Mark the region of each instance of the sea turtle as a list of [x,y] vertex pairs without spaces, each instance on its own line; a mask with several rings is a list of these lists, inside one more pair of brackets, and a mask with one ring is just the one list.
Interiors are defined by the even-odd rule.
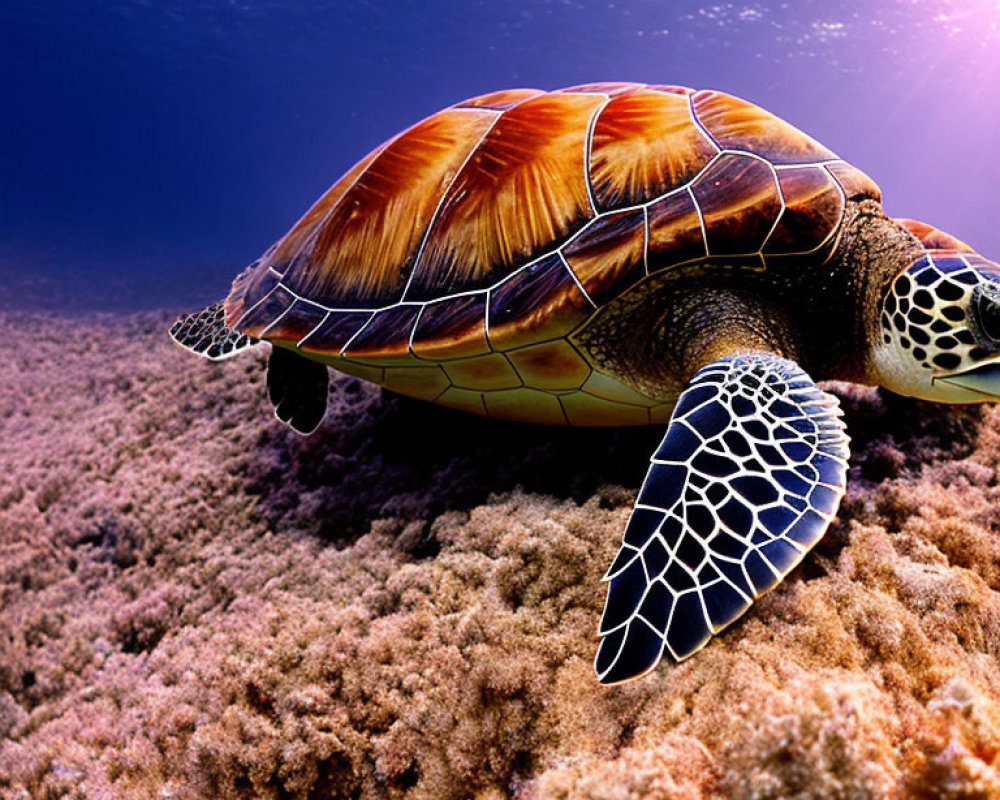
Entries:
[[902,394],[951,403],[1000,399],[1000,269],[959,241],[925,224],[885,216],[877,184],[806,134],[757,106],[721,92],[662,85],[601,83],[549,92],[521,89],[478,96],[437,113],[391,139],[354,166],[276,244],[237,277],[225,301],[177,321],[170,331],[179,344],[211,359],[224,359],[263,339],[272,344],[266,384],[278,418],[304,434],[318,427],[327,406],[327,365],[409,396],[493,418],[559,425],[666,425],[612,566],[595,667],[600,682],[617,683],[650,672],[665,650],[677,661],[691,656],[787,574],[825,532],[846,489],[848,442],[837,399],[815,385],[825,379],[877,384]]

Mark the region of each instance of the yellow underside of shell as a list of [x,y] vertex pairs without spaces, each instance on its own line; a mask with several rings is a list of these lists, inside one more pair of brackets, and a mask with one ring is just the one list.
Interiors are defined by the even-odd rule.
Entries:
[[669,421],[673,400],[645,396],[613,377],[596,370],[566,337],[503,351],[445,360],[428,360],[411,355],[398,355],[388,358],[351,359],[332,355],[323,356],[322,361],[339,371],[384,387],[396,393],[489,418],[535,424],[585,426],[619,426],[664,424]]

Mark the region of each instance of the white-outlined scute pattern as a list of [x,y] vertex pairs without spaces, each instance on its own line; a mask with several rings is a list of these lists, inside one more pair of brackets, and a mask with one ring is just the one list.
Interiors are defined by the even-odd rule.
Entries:
[[676,660],[686,659],[747,610],[752,602],[786,576],[824,533],[846,489],[848,442],[837,399],[821,391],[796,364],[769,353],[746,353],[719,359],[700,370],[678,402],[664,440],[654,455],[618,554],[604,579],[611,584],[599,632],[602,638],[594,667],[602,683],[616,683],[637,677],[653,669],[665,650]]
[[221,361],[236,355],[246,348],[255,344],[256,340],[230,329],[225,325],[223,305],[220,301],[198,312],[182,316],[176,320],[170,329],[170,336],[181,346],[213,361]]
[[[462,297],[476,296],[485,297],[485,341],[490,353],[506,354],[518,349],[563,340],[598,373],[596,366],[573,343],[572,336],[584,327],[599,308],[565,257],[565,250],[613,215],[642,210],[643,242],[643,267],[646,277],[712,260],[716,255],[709,247],[705,221],[692,188],[720,158],[729,157],[752,160],[767,165],[771,171],[781,208],[773,220],[768,220],[768,232],[753,252],[725,256],[735,262],[746,261],[748,268],[761,269],[771,260],[799,256],[826,255],[840,231],[840,224],[833,225],[820,242],[798,253],[764,254],[786,208],[777,171],[824,168],[844,200],[843,190],[826,167],[829,162],[777,166],[747,151],[719,150],[703,171],[688,182],[643,204],[610,210],[594,218],[554,250],[532,259],[485,289],[455,292],[427,302],[402,301],[375,308],[332,307],[299,295],[283,282],[283,272],[269,266],[262,293],[233,323],[237,330],[263,324],[268,333],[281,331],[276,318],[287,320],[298,316],[315,322],[290,344],[311,354],[319,352],[327,363],[346,372],[362,373],[366,379],[384,384],[395,370],[422,367],[433,369],[451,359],[425,357],[413,351],[413,338],[426,307]],[[588,315],[572,322],[561,336],[544,335],[531,342],[505,343],[495,335],[496,321],[490,310],[498,290],[556,256],[589,307]],[[693,257],[673,264],[649,251],[650,207],[663,200],[682,195],[690,199],[698,216],[702,251]],[[508,402],[502,418],[558,424],[599,424],[597,408],[606,398],[593,399],[584,387],[578,395],[595,407],[583,415],[568,413],[566,400],[547,388],[533,387],[529,377],[522,375],[522,386],[550,397],[543,405],[546,411],[538,421],[531,418],[533,411],[511,416]],[[413,323],[392,333],[408,356],[403,363],[397,354],[391,358],[363,357],[351,352],[353,344],[381,323],[404,317]],[[636,398],[639,402],[616,406],[617,413],[609,413],[607,425],[658,423],[664,414],[652,414],[649,409],[663,403],[663,398]],[[469,403],[463,395],[461,405],[452,404],[455,384],[444,369],[445,380],[436,390],[428,389],[412,396],[479,413],[488,412],[491,389],[484,389],[477,403]],[[326,331],[342,332],[347,326],[351,334],[344,339],[326,337]],[[410,306],[414,309],[412,316],[399,314]],[[621,293],[635,287],[622,284]]]
[[[292,297],[298,314],[308,307],[315,325],[299,332],[295,346],[308,342],[311,350],[322,350],[335,358],[350,358],[349,347],[338,339],[325,343],[321,328],[330,324],[330,315],[367,313],[372,314],[365,327],[378,324],[380,317],[393,309],[413,304],[420,305],[479,292],[491,292],[512,275],[556,254],[564,257],[566,248],[604,223],[609,216],[629,211],[642,211],[645,243],[644,270],[647,275],[666,269],[673,269],[721,255],[710,246],[711,235],[695,194],[712,197],[727,187],[708,187],[707,176],[723,161],[730,164],[749,159],[769,168],[779,204],[775,217],[759,221],[767,233],[751,252],[735,253],[729,247],[724,254],[729,259],[744,259],[751,269],[766,267],[769,260],[816,254],[828,255],[840,226],[827,221],[817,240],[805,241],[802,248],[765,253],[773,234],[784,218],[788,207],[778,179],[778,171],[821,169],[841,195],[841,207],[846,196],[842,182],[834,172],[853,174],[851,166],[834,156],[813,162],[770,160],[754,152],[752,147],[724,148],[699,118],[694,98],[714,95],[680,87],[647,86],[642,84],[599,84],[558,90],[555,94],[603,95],[605,100],[590,117],[585,141],[584,176],[593,216],[563,242],[516,267],[487,286],[452,286],[453,291],[417,301],[409,299],[411,283],[421,266],[425,247],[441,208],[450,203],[456,180],[480,145],[474,146],[444,189],[417,249],[401,296],[393,302],[372,306],[325,304],[322,298],[305,296],[286,280],[287,265],[261,259],[278,281],[268,287],[266,281],[257,280],[259,292],[278,293],[284,298]],[[715,154],[686,182],[640,204],[595,212],[591,168],[593,131],[610,101],[620,94],[644,92],[686,97],[686,104],[694,129]],[[650,208],[657,203],[682,194],[688,195],[698,216],[703,249],[699,254],[650,253]],[[234,328],[256,336],[269,329],[283,309],[280,303],[269,303],[263,314],[260,297],[245,305],[231,323]],[[475,98],[451,108],[468,107],[469,113],[483,113],[494,117],[479,141],[481,145],[502,115],[541,95],[530,95],[500,108],[474,106]],[[350,195],[351,188],[393,143],[405,135],[405,131],[374,152],[369,162],[340,196],[337,206]],[[305,238],[290,262],[313,258],[309,251],[316,241],[314,236]],[[412,337],[413,329],[398,331],[398,338],[405,340]],[[584,283],[568,264],[571,275],[585,293]],[[317,225],[317,231],[325,225],[332,212],[332,207]],[[629,285],[615,286],[617,294],[630,289]],[[629,272],[626,283],[634,282],[636,276]],[[487,339],[493,340],[487,319]]]

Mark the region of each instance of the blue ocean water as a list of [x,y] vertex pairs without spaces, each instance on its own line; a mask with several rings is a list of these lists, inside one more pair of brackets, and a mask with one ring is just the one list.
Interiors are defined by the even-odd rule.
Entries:
[[406,125],[466,97],[508,87],[550,88],[599,80],[661,82],[720,89],[748,98],[785,117],[873,176],[882,185],[889,213],[923,219],[969,242],[988,257],[1000,258],[997,189],[1000,184],[1000,3],[995,0],[847,0],[843,2],[745,2],[538,0],[503,3],[490,0],[353,0],[349,2],[288,2],[244,0],[4,0],[0,16],[0,307],[118,309],[191,306],[223,295],[233,274],[282,235],[315,199],[362,155]]

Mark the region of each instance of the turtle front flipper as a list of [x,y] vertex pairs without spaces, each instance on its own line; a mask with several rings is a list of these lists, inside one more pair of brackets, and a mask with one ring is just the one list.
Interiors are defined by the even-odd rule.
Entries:
[[309,434],[315,431],[326,414],[329,382],[327,367],[284,348],[274,346],[268,362],[267,383],[269,398],[274,407],[275,416],[301,434]]
[[679,399],[664,439],[655,453],[624,535],[624,542],[604,579],[610,583],[599,633],[602,638],[594,666],[600,681],[608,685],[644,675],[657,664],[665,648],[677,661],[689,657],[747,610],[753,601],[781,581],[824,534],[845,492],[849,442],[836,398],[820,390],[797,364],[772,354],[755,352],[722,357],[701,368]]
[[257,343],[257,340],[232,330],[226,325],[223,304],[219,302],[209,306],[201,311],[179,317],[171,327],[169,333],[177,344],[210,360],[217,361],[226,359]]

